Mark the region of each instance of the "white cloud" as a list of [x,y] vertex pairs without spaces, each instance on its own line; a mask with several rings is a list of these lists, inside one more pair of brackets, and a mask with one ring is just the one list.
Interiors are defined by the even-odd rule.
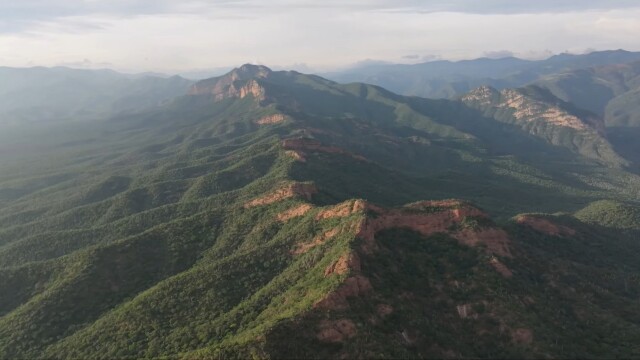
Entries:
[[[93,60],[89,65],[109,63],[119,70],[175,72],[228,66],[249,62],[257,62],[272,65],[303,64],[298,66],[306,71],[338,67],[365,59],[397,61],[415,61],[404,57],[408,54],[417,54],[422,57],[460,59],[501,53],[527,57],[538,57],[570,50],[625,48],[631,50],[640,50],[636,34],[640,33],[640,9],[573,11],[554,13],[478,13],[469,8],[467,12],[377,11],[390,8],[391,1],[343,1],[331,0],[322,2],[279,0],[269,3],[252,1],[159,1],[152,6],[148,1],[129,1],[128,12],[112,4],[125,4],[123,0],[112,2],[93,0],[101,5],[87,8],[100,11],[71,14],[60,11],[58,16],[32,21],[28,27],[16,32],[0,33],[0,65],[19,66],[34,64],[47,66],[83,62],[83,58]],[[446,3],[456,5],[462,2],[423,2],[404,0],[392,3],[414,8],[421,3],[436,7]],[[592,7],[603,2],[589,1]],[[495,7],[500,1],[487,2]],[[36,0],[24,0],[34,5]]]

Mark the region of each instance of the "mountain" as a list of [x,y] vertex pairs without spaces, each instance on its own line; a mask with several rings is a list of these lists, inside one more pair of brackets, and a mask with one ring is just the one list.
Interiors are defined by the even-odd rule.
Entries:
[[635,163],[640,163],[640,146],[637,140],[640,133],[640,62],[635,62],[594,67],[571,71],[567,71],[543,77],[537,81],[536,85],[547,89],[556,96],[577,106],[594,112],[604,119],[607,135],[617,152]]
[[33,68],[16,68],[0,67],[0,123],[22,124],[31,122],[81,120],[101,118],[112,116],[119,112],[129,112],[144,109],[150,106],[158,105],[184,93],[193,82],[179,77],[166,77],[147,75],[128,75],[109,70],[83,70],[60,67],[50,68],[37,67]]
[[[30,136],[39,151],[0,156],[0,358],[237,358],[592,357],[637,357],[640,327],[637,211],[640,191],[640,177],[627,171],[617,158],[599,157],[564,142],[554,142],[556,132],[594,146],[607,156],[598,121],[538,88],[488,90],[490,99],[434,100],[401,96],[374,85],[337,83],[315,76],[245,65],[225,75],[195,83],[185,94],[157,107],[100,121],[66,124]],[[613,209],[628,216],[596,221]],[[526,108],[503,108],[501,104],[517,104]]]
[[564,72],[546,76],[537,81],[537,85],[547,88],[555,95],[564,100],[572,103],[579,107],[593,112],[604,117],[608,126],[640,126],[640,121],[637,117],[638,109],[635,105],[640,88],[640,61],[635,62],[616,64]]
[[613,147],[606,137],[605,125],[601,118],[591,113],[579,109],[570,103],[565,102],[556,97],[548,90],[535,86],[530,86],[519,89],[506,89],[501,91],[485,86],[474,90],[461,98],[464,103],[482,111],[485,116],[492,117],[499,121],[517,125],[530,134],[544,138],[551,144],[564,147],[588,157],[621,166],[630,164],[626,160],[616,153]]
[[382,64],[366,65],[339,72],[324,74],[328,78],[342,83],[355,82],[365,82],[381,86],[397,93],[432,98],[452,98],[466,93],[475,88],[485,85],[500,89],[521,87],[537,80],[546,75],[572,70],[607,65],[626,63],[640,60],[640,53],[621,50],[601,51],[580,55],[564,54],[556,55],[544,60],[532,61],[510,57],[498,59],[482,58],[473,60],[453,61],[434,61],[412,65],[392,64]]

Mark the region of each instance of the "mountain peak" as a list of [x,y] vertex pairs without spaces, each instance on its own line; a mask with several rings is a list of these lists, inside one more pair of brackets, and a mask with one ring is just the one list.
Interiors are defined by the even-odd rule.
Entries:
[[222,76],[203,80],[198,82],[191,87],[188,95],[213,95],[215,102],[230,97],[238,97],[243,98],[250,94],[259,100],[264,100],[264,90],[260,84],[255,80],[263,79],[269,77],[272,72],[268,67],[260,65],[245,64],[237,68]]
[[240,76],[243,78],[263,78],[269,76],[272,72],[272,70],[265,66],[261,65],[247,64],[249,63],[243,65],[238,68],[233,69],[230,73],[231,75],[236,74],[236,76]]

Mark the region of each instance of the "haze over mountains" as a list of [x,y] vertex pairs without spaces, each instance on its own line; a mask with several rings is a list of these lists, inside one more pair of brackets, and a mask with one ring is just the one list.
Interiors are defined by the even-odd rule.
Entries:
[[160,104],[184,93],[193,82],[176,76],[166,78],[149,75],[128,75],[109,70],[83,70],[60,67],[56,68],[16,68],[0,67],[0,119],[0,123],[23,123],[49,121],[82,121],[100,119],[114,115],[120,112],[129,112]]
[[483,58],[472,60],[454,61],[434,61],[410,65],[391,64],[365,65],[340,72],[325,74],[326,77],[339,82],[365,82],[381,86],[400,94],[434,98],[449,98],[464,94],[472,89],[482,85],[489,85],[499,89],[522,86],[535,81],[543,76],[576,69],[583,69],[603,65],[624,63],[640,60],[640,53],[621,50],[594,52],[582,55],[566,54],[555,55],[547,59],[534,61],[508,57],[495,59],[489,58]]
[[[377,83],[337,82],[318,76],[247,64],[218,77],[193,82],[177,77],[127,76],[106,71],[90,72],[66,69],[1,69],[14,80],[1,86],[0,101],[4,122],[32,124],[22,136],[41,147],[22,152],[0,147],[0,358],[428,358],[529,358],[638,357],[640,332],[640,178],[638,170],[640,155],[633,135],[638,129],[636,105],[638,53],[615,51],[576,56],[565,55],[538,62],[508,59],[369,68],[331,76]],[[1,144],[13,144],[6,132]]]

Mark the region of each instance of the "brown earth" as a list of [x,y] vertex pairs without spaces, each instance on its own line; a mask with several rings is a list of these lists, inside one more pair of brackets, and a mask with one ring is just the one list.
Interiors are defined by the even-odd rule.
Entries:
[[317,193],[317,189],[314,184],[300,183],[292,183],[264,196],[254,199],[244,204],[244,207],[247,208],[270,204],[285,199],[298,196],[303,197],[310,201],[313,194]]
[[508,257],[512,256],[509,247],[510,241],[506,232],[498,228],[463,229],[456,231],[451,229],[454,225],[458,224],[466,217],[475,217],[488,218],[486,214],[479,209],[460,201],[448,200],[446,201],[431,201],[416,203],[403,208],[388,210],[377,214],[376,218],[365,218],[361,223],[358,230],[357,236],[363,240],[363,252],[370,253],[376,249],[375,234],[380,231],[392,228],[407,228],[426,236],[438,233],[447,233],[462,243],[470,246],[485,245],[488,252]]
[[319,309],[343,310],[349,307],[347,299],[364,295],[372,290],[372,287],[369,279],[361,275],[356,275],[346,279],[342,285],[336,290],[330,293],[324,298],[314,304],[314,308]]
[[277,220],[281,222],[285,222],[290,219],[296,217],[302,216],[306,214],[307,212],[313,208],[313,206],[309,204],[301,204],[301,205],[291,208],[277,215]]
[[[324,269],[324,276],[339,275],[351,272],[356,274],[347,278],[342,285],[315,304],[313,308],[326,309],[349,309],[348,298],[360,296],[372,290],[369,279],[359,274],[361,261],[358,254],[370,255],[379,248],[374,236],[380,231],[392,228],[407,228],[426,236],[438,233],[448,234],[463,244],[470,246],[484,246],[488,253],[508,257],[512,257],[508,235],[504,230],[494,227],[467,228],[459,229],[459,225],[466,217],[484,218],[488,217],[485,213],[465,202],[456,200],[427,201],[414,203],[401,208],[385,209],[368,203],[362,200],[350,200],[322,210],[316,215],[316,221],[339,217],[346,217],[358,212],[363,213],[361,218],[354,221],[350,228],[362,242],[359,250],[343,255]],[[340,231],[347,230],[343,225],[342,230],[335,228],[315,238],[312,242],[300,245],[291,253],[300,254],[336,235]],[[494,256],[490,263],[500,274],[506,277],[512,276],[511,271]]]
[[333,274],[341,275],[346,273],[351,270],[352,271],[360,271],[361,268],[360,263],[360,259],[358,255],[354,252],[350,252],[350,253],[342,256],[336,261],[331,264],[326,268],[324,272],[324,276],[326,277]]
[[305,163],[306,161],[305,153],[301,151],[295,150],[286,150],[285,153],[287,155],[299,162]]
[[553,236],[572,236],[577,232],[573,229],[563,225],[554,224],[551,220],[542,217],[538,217],[531,215],[521,215],[516,218],[516,221],[518,224],[525,225],[541,233]]
[[339,204],[322,210],[316,215],[316,220],[321,220],[338,217],[346,217],[357,212],[362,211],[366,209],[376,208],[382,210],[382,209],[369,204],[362,200],[350,200]]

